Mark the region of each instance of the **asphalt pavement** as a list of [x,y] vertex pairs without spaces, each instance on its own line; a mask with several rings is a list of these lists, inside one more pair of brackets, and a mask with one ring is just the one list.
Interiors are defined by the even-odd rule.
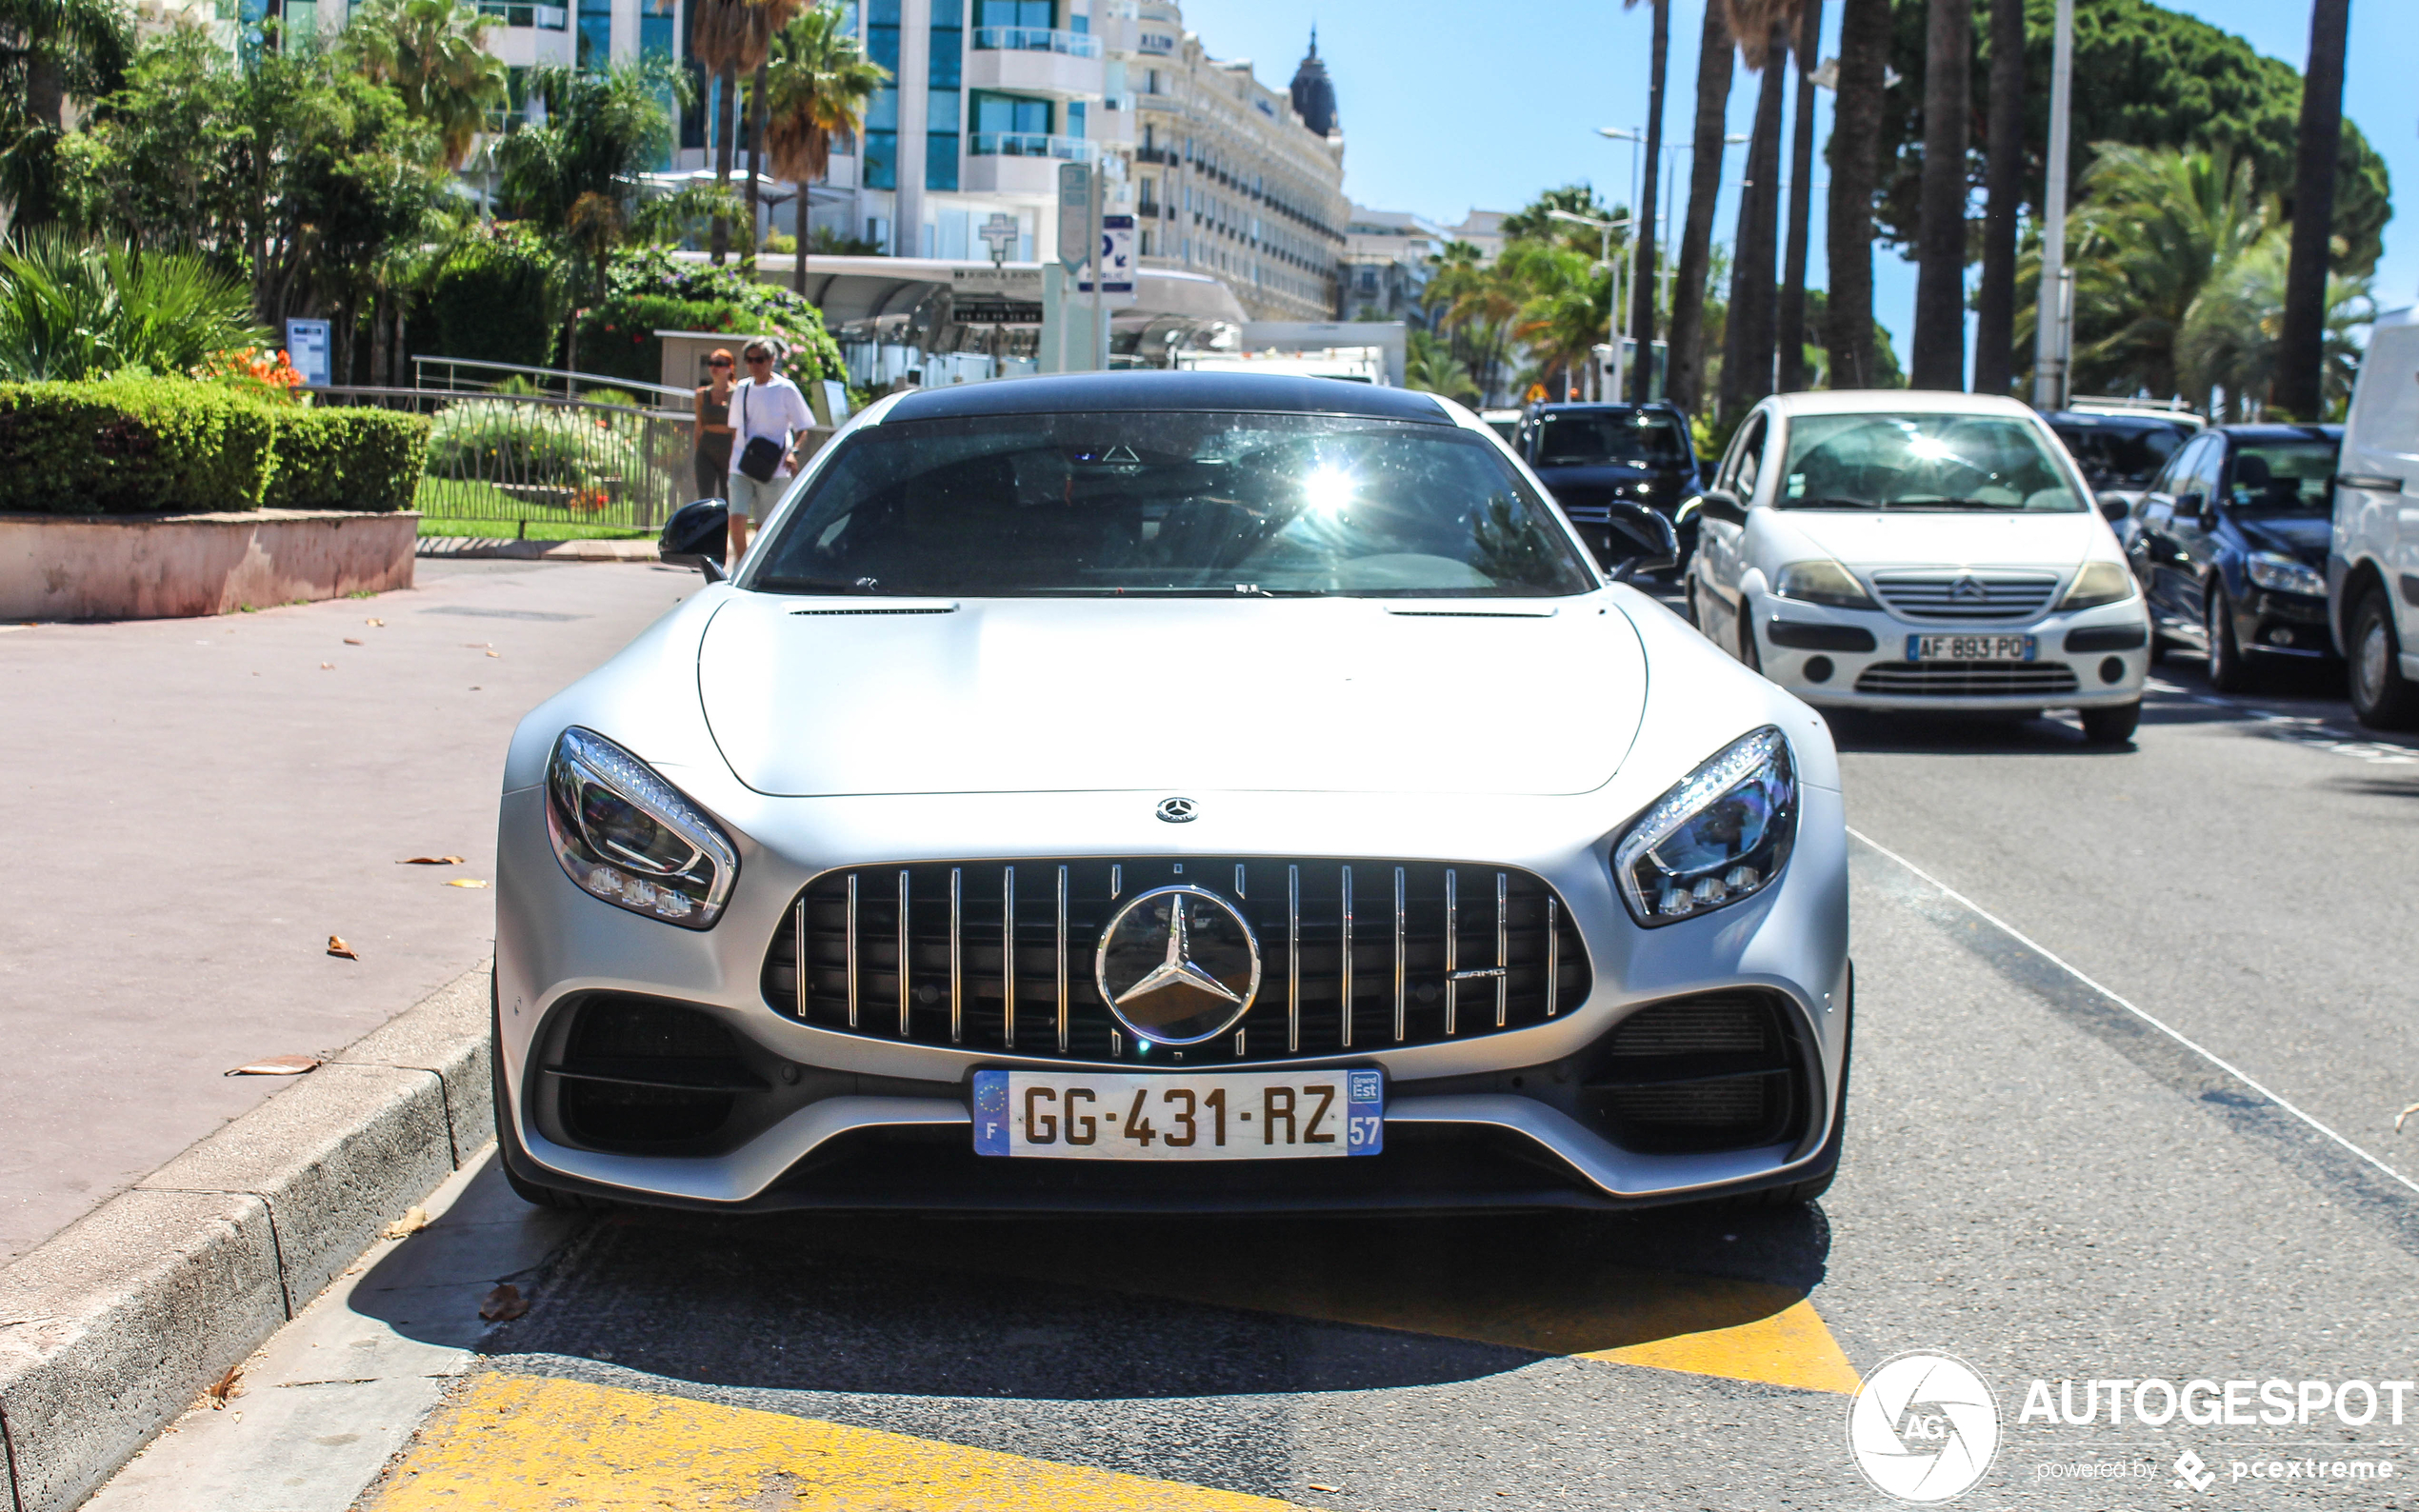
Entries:
[[[392,1512],[422,1507],[1366,1508],[1885,1507],[1845,1442],[1850,1391],[1891,1356],[1923,1349],[1967,1361],[1994,1394],[2000,1443],[1967,1507],[2419,1506],[2419,1123],[2396,1135],[2394,1112],[2419,1098],[2409,952],[2419,743],[2357,730],[2330,687],[2282,677],[2249,696],[2219,700],[2182,657],[2162,667],[2134,749],[2093,750],[2070,723],[1838,719],[1851,826],[1857,1032],[1846,1162],[1818,1208],[1407,1221],[1046,1222],[541,1213],[516,1204],[488,1163],[448,1184],[426,1226],[388,1241],[248,1365],[239,1396],[192,1413],[90,1503],[99,1512]],[[2360,1382],[2402,1405],[2355,1425],[2325,1407],[2280,1422],[2074,1421],[2112,1380],[2280,1386],[2287,1396]]]
[[[8,1094],[0,1097],[0,1264],[13,1259],[276,1090],[284,1079],[221,1074],[267,1056],[330,1054],[477,965],[490,950],[493,912],[491,883],[497,778],[510,731],[525,710],[613,652],[698,583],[694,573],[654,566],[421,561],[413,589],[205,619],[9,627],[0,639],[0,753],[18,903],[0,912],[0,1044],[8,1047]],[[408,857],[460,855],[460,865],[397,865]],[[345,940],[355,958],[329,955],[330,936]]]

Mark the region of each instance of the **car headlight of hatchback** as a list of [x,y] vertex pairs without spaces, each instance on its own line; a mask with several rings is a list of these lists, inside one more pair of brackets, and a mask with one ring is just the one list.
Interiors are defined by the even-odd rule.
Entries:
[[2250,554],[2246,561],[2247,575],[2259,587],[2275,591],[2321,597],[2326,595],[2326,585],[2320,574],[2309,567],[2286,555],[2270,551],[2258,551]]
[[595,732],[572,726],[559,736],[549,764],[546,786],[549,830],[558,861],[570,880],[593,896],[646,917],[694,929],[711,928],[722,911],[739,869],[735,848],[722,830],[687,798],[646,764]]
[[2062,609],[2079,609],[2123,601],[2135,592],[2134,578],[2124,563],[2103,560],[2085,563],[2061,603]]
[[1780,597],[1846,608],[1870,609],[1875,607],[1858,580],[1842,565],[1830,559],[1793,563],[1781,567],[1773,580],[1773,592]]
[[1657,926],[1734,904],[1769,888],[1785,866],[1792,846],[1797,811],[1797,794],[1789,746],[1776,726],[1765,726],[1734,742],[1671,788],[1628,829],[1612,849],[1612,865],[1623,896],[1641,925]]

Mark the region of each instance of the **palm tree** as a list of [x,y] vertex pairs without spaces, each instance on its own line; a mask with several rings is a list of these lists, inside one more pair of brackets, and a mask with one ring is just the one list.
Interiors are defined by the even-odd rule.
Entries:
[[1972,0],[1929,0],[1927,37],[1921,205],[1917,241],[1918,277],[1909,377],[1915,388],[1960,390],[1965,388],[1964,281],[1967,249],[1968,151]]
[[133,21],[130,9],[114,0],[0,0],[0,205],[17,225],[47,221],[54,215],[55,150],[67,129],[69,102],[97,99],[116,89],[132,53]]
[[[2270,398],[2281,379],[2282,334],[2289,279],[2289,237],[2281,226],[2266,235],[2210,279],[2187,312],[2176,345],[2176,366],[2181,388],[2207,407],[2215,389],[2224,389],[2236,419],[2255,419],[2261,401]],[[2349,401],[2361,352],[2353,335],[2356,328],[2373,322],[2375,311],[2369,280],[2330,277],[2326,294],[2327,317],[2322,357],[2322,413]]]
[[1729,28],[1745,66],[1763,74],[1749,147],[1735,240],[1718,415],[1727,422],[1770,391],[1773,380],[1775,269],[1779,202],[1779,159],[1785,61],[1789,51],[1789,30],[1796,16],[1799,0],[1729,0]]
[[[800,9],[800,0],[698,0],[692,12],[690,55],[717,81],[715,137],[716,188],[727,189],[733,164],[732,143],[738,74],[754,73],[767,62],[772,35],[784,28]],[[717,215],[712,224],[710,247],[712,262],[722,264],[730,249],[729,218]],[[756,193],[755,175],[752,171],[746,197],[750,218],[750,255],[752,260]],[[762,97],[762,80],[755,93]]]
[[2342,105],[2349,0],[2314,0],[2311,12],[2311,39],[2299,124],[2289,272],[2287,283],[2276,396],[2277,407],[2298,418],[2316,419],[2323,410],[2322,374],[2329,261],[2342,120]]
[[1429,332],[1413,329],[1407,338],[1406,384],[1409,388],[1431,392],[1474,407],[1481,403],[1480,390],[1468,367],[1450,352],[1447,345]]
[[1449,241],[1435,260],[1436,270],[1424,292],[1430,303],[1441,310],[1440,323],[1449,333],[1456,357],[1471,368],[1486,398],[1500,394],[1510,323],[1519,311],[1521,301],[1509,277],[1500,269],[1483,263],[1479,249],[1471,243]]
[[1872,202],[1880,172],[1879,149],[1884,109],[1891,17],[1889,0],[1843,0],[1838,74],[1829,154],[1830,181],[1827,224],[1829,281],[1825,328],[1829,388],[1857,388],[1873,387],[1881,377],[1874,333],[1872,266]]
[[[1633,291],[1629,324],[1638,358],[1629,366],[1629,400],[1645,403],[1651,393],[1657,261],[1656,217],[1662,158],[1663,117],[1669,33],[1670,0],[1652,0],[1649,103],[1644,148],[1646,170],[1633,230]],[[1640,0],[1624,0],[1625,10],[1635,6]]]
[[1824,0],[1804,0],[1794,50],[1796,78],[1789,194],[1789,218],[1775,324],[1778,348],[1777,391],[1799,391],[1809,387],[1805,337],[1815,90],[1810,77],[1818,64]]
[[833,137],[860,133],[868,105],[890,73],[866,57],[854,34],[843,30],[839,7],[822,4],[792,21],[773,38],[761,95],[768,121],[764,142],[775,175],[796,184],[793,289],[804,294],[809,251],[810,185],[826,174]]
[[1982,278],[1976,304],[1976,345],[1973,366],[1973,390],[1979,393],[2008,394],[2017,373],[2013,342],[2017,246],[2024,175],[2025,24],[2023,0],[1990,0],[1990,64],[1987,125],[1988,203],[1983,233]]
[[1667,394],[1691,414],[1702,408],[1704,366],[1704,306],[1713,217],[1721,174],[1727,108],[1732,74],[1731,43],[1721,0],[1707,0],[1700,41],[1689,194],[1675,278],[1669,348]]
[[1541,241],[1516,240],[1508,245],[1499,261],[1499,275],[1526,287],[1529,294],[1521,304],[1510,333],[1527,345],[1543,379],[1560,375],[1566,398],[1576,398],[1579,375],[1589,364],[1593,348],[1607,337],[1611,310],[1612,284],[1609,268],[1595,263],[1592,250],[1580,252]]
[[505,101],[508,89],[507,67],[484,46],[491,24],[469,0],[368,0],[349,20],[341,45],[359,70],[373,81],[393,86],[412,114],[429,123],[439,134],[447,168],[460,169],[490,110]]
[[138,251],[125,244],[89,244],[50,227],[25,233],[14,248],[0,248],[0,379],[12,382],[99,378],[130,367],[170,374],[187,372],[217,351],[267,345],[270,333],[256,322],[247,283],[197,253],[159,250]]

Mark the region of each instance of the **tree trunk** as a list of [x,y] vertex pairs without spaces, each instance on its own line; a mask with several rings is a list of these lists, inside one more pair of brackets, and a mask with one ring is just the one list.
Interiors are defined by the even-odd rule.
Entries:
[[1723,159],[1725,118],[1733,71],[1732,51],[1720,5],[1708,1],[1700,45],[1689,195],[1676,271],[1669,338],[1668,395],[1692,415],[1703,408],[1704,343],[1704,299],[1709,261],[1710,237]]
[[2290,249],[2272,404],[2285,416],[2307,421],[2318,421],[2324,413],[2323,371],[2328,277],[2342,118],[2342,105],[2349,0],[2313,0],[2310,45],[2299,126]]
[[748,179],[745,197],[747,209],[747,245],[741,260],[743,268],[752,272],[761,240],[759,229],[759,212],[765,120],[765,96],[768,86],[769,63],[759,63],[754,71],[750,102],[748,131]]
[[64,129],[65,78],[60,64],[47,50],[37,46],[29,50],[24,71],[27,114],[37,124],[56,131]]
[[1829,155],[1830,181],[1827,217],[1828,280],[1826,341],[1831,389],[1867,388],[1879,383],[1872,300],[1872,199],[1879,173],[1878,152],[1891,18],[1889,0],[1843,0],[1838,78]]
[[806,291],[807,266],[809,253],[810,202],[809,186],[801,182],[797,187],[794,213],[794,231],[796,246],[793,260],[792,289],[803,297]]
[[389,296],[382,292],[373,300],[371,319],[371,347],[369,381],[371,385],[387,384],[390,365],[390,345]]
[[1805,352],[1807,275],[1809,231],[1815,87],[1809,76],[1818,65],[1824,0],[1806,0],[1794,51],[1795,105],[1789,207],[1789,219],[1776,316],[1777,392],[1800,391],[1809,387]]
[[1965,388],[1964,284],[1967,246],[1968,150],[1971,52],[1971,0],[1929,0],[1917,286],[1910,373],[1913,388],[1961,391]]
[[[733,160],[731,136],[734,129],[736,72],[734,67],[727,66],[718,72],[716,84],[715,161],[717,187],[727,189]],[[720,265],[727,260],[730,240],[730,226],[727,217],[717,214],[711,222],[710,247],[711,264]]]
[[1632,297],[1629,326],[1635,342],[1635,358],[1629,368],[1629,400],[1644,404],[1652,393],[1653,363],[1652,345],[1655,334],[1657,253],[1656,222],[1661,173],[1664,106],[1669,33],[1670,0],[1652,0],[1652,31],[1649,116],[1644,149],[1646,167],[1641,201],[1633,209]]
[[1736,233],[1717,416],[1725,425],[1771,391],[1773,378],[1775,267],[1784,77],[1789,48],[1785,30],[1775,26],[1767,53],[1750,142]]
[[2012,389],[2017,368],[2014,343],[2017,249],[2024,176],[2025,83],[2025,30],[2023,0],[1991,0],[1987,157],[1988,206],[1983,235],[1983,270],[1977,304],[1973,387],[1976,393],[2006,394]]

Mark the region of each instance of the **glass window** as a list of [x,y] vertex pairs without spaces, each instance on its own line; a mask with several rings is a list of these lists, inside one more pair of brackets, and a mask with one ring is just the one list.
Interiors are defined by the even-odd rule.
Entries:
[[864,182],[868,188],[890,189],[896,189],[897,135],[895,129],[869,129],[865,133],[863,165]]
[[577,66],[584,70],[602,70],[610,66],[611,59],[611,0],[577,0],[577,23],[576,47]]
[[1029,133],[1047,134],[1050,129],[1050,101],[974,90],[972,94],[973,129],[980,133]]
[[2092,486],[2101,488],[2132,488],[2144,487],[2181,447],[2186,437],[2173,427],[2159,425],[2146,427],[2053,423],[2051,427]]
[[1079,139],[1088,136],[1088,104],[1082,101],[1069,102],[1066,107],[1066,135]]
[[1724,464],[1720,487],[1734,493],[1742,505],[1750,504],[1759,469],[1767,422],[1764,414],[1759,412],[1750,416],[1734,439]]
[[859,430],[816,476],[811,490],[756,559],[744,587],[765,591],[1004,596],[1117,595],[1563,596],[1589,591],[1595,581],[1549,509],[1492,446],[1460,428],[1313,415],[1183,412],[1091,412],[910,422]]
[[2339,447],[2333,441],[2244,441],[2235,446],[2227,498],[2232,507],[2243,510],[2307,511],[2330,512]]
[[900,18],[899,0],[870,0],[867,13],[866,50],[870,60],[880,65],[895,77],[898,69]]
[[1030,28],[1048,30],[1055,26],[1055,0],[977,0],[975,24],[982,28]]
[[1790,421],[1786,467],[1776,506],[1784,508],[2078,511],[2089,507],[2032,423],[2006,416],[1909,412],[1798,416]]
[[1659,467],[1681,466],[1688,460],[1687,440],[1669,412],[1645,410],[1606,410],[1602,411],[1549,411],[1541,417],[1536,460],[1538,466],[1574,466],[1636,462]]
[[963,0],[933,0],[930,42],[929,81],[932,91],[956,90],[962,83],[962,56],[964,49],[963,17]]
[[955,191],[959,187],[961,96],[955,90],[936,90],[928,97],[928,135],[926,150],[926,189]]

